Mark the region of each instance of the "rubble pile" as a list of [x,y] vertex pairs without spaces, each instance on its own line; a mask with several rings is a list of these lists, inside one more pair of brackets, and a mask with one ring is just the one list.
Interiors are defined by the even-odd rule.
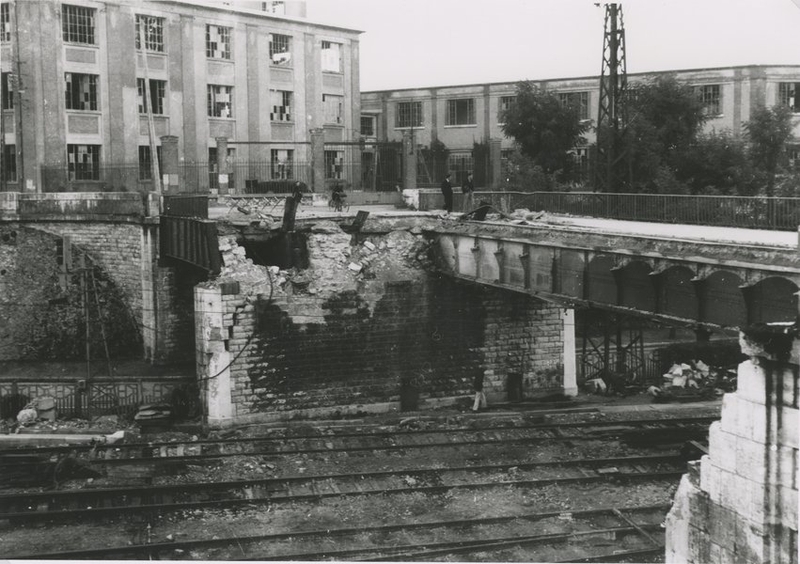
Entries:
[[651,386],[647,392],[654,397],[654,401],[679,401],[683,399],[713,398],[736,390],[736,370],[710,366],[701,360],[693,360],[688,363],[673,364],[668,372],[664,374],[661,386]]

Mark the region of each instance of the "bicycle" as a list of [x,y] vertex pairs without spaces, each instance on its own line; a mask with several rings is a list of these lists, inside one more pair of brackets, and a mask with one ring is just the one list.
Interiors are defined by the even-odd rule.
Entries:
[[350,207],[349,203],[347,201],[347,195],[343,193],[339,192],[333,192],[328,202],[328,207],[332,209],[337,212],[345,212],[349,211]]

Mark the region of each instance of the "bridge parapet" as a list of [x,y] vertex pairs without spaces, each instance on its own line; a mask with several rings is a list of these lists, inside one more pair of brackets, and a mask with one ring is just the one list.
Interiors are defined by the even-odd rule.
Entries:
[[29,194],[14,192],[0,193],[0,220],[13,221],[70,221],[131,222],[138,223],[159,215],[160,203],[157,194],[145,194],[125,192],[116,193],[82,192]]

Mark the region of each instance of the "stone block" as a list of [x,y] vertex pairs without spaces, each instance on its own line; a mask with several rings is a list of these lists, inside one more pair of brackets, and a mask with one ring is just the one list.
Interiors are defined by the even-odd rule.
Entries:
[[789,407],[798,407],[798,390],[796,384],[796,377],[790,368],[775,369],[771,367],[773,363],[763,361],[755,362],[748,360],[740,364],[737,371],[737,396],[744,398],[749,401],[763,405],[769,404],[773,405],[779,402],[783,405]]
[[722,469],[732,472],[736,471],[737,463],[736,456],[737,436],[726,432],[721,427],[721,422],[718,421],[711,424],[709,431],[709,454],[715,465]]
[[710,558],[710,538],[709,534],[690,524],[688,528],[688,553],[687,555],[689,560],[698,563],[702,563],[709,562]]
[[737,537],[737,530],[739,526],[739,517],[736,511],[728,507],[722,506],[718,504],[710,504],[708,516],[709,521],[708,528],[709,535],[716,542],[722,546],[726,546],[733,547]]
[[721,549],[720,545],[712,540],[709,545],[709,557],[708,564],[722,564],[721,557]]
[[747,521],[743,521],[739,529],[737,538],[735,542],[735,552],[736,562],[748,563],[763,562],[764,553],[765,539],[769,542],[761,527],[755,526]]
[[721,470],[716,466],[708,455],[704,455],[701,459],[701,490],[707,494],[710,500],[716,503],[721,503],[722,499],[721,476]]

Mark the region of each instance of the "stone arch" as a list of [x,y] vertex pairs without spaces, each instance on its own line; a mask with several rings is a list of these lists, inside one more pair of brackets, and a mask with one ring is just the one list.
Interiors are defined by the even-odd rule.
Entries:
[[793,321],[797,318],[798,307],[797,284],[784,277],[775,276],[766,278],[745,290],[748,308],[748,323],[784,322]]
[[627,307],[648,312],[656,312],[656,293],[651,274],[652,268],[646,263],[642,261],[632,261],[618,272],[617,282],[621,285],[621,305]]
[[683,266],[675,266],[665,269],[659,276],[658,293],[659,313],[684,319],[698,319],[699,313],[699,301],[695,284],[692,280],[695,275],[690,268]]
[[597,255],[591,260],[587,266],[587,278],[586,299],[593,302],[617,305],[617,284],[612,269],[615,265],[613,257],[606,255]]
[[[0,308],[5,313],[0,318],[0,359],[48,361],[84,360],[86,348],[86,310],[88,304],[90,354],[96,360],[104,359],[106,345],[112,358],[140,358],[142,349],[141,332],[130,302],[111,274],[81,246],[71,245],[71,252],[65,252],[64,240],[61,236],[36,228],[7,226],[0,229]],[[83,256],[88,269],[81,269]],[[85,298],[84,287],[88,293],[88,303]]]
[[740,277],[728,271],[721,270],[712,273],[702,282],[700,290],[700,319],[705,322],[728,327],[744,327],[747,323],[747,310],[744,295],[741,290],[742,281]]

